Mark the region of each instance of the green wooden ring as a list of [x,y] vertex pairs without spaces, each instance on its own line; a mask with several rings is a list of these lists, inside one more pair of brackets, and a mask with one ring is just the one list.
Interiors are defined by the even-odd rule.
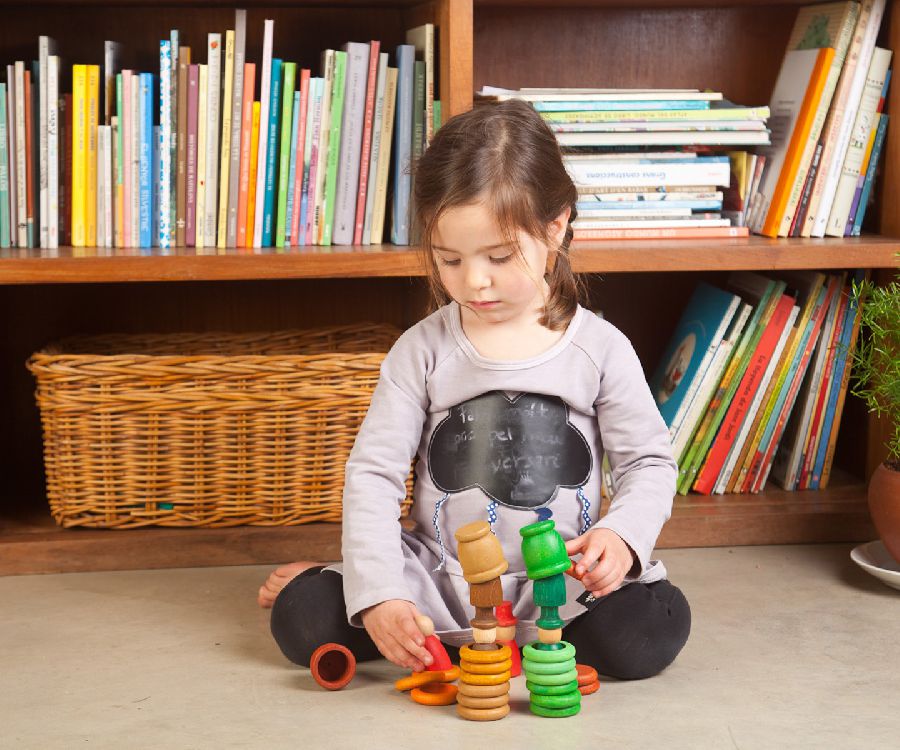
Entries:
[[552,718],[560,718],[572,716],[580,712],[580,704],[569,707],[570,708],[556,709],[546,708],[530,703],[530,708],[531,712],[538,716]]
[[537,674],[529,673],[525,668],[526,680],[543,685],[560,685],[565,684],[574,680],[577,682],[577,670],[575,669],[562,673],[553,675]]
[[526,679],[526,687],[531,694],[544,695],[560,695],[568,693],[574,690],[578,690],[577,680],[563,685],[543,685],[530,681]]
[[571,644],[564,641],[559,642],[564,645],[562,649],[548,651],[536,649],[534,644],[525,644],[523,651],[524,658],[533,662],[552,662],[554,663],[571,659],[575,657],[575,647]]
[[527,667],[528,671],[534,674],[559,674],[570,670],[576,667],[575,659],[573,658],[558,663],[548,662],[528,662]]
[[564,709],[580,705],[581,701],[581,693],[576,690],[567,694],[555,695],[545,695],[535,694],[531,696],[531,705],[551,709]]

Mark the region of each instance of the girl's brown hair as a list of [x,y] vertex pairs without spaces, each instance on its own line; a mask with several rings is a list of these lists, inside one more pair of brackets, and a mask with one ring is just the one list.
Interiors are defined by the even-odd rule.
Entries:
[[521,230],[546,244],[550,244],[549,224],[570,207],[569,223],[562,242],[548,258],[550,268],[546,276],[550,291],[540,323],[553,330],[560,330],[569,323],[584,292],[582,282],[571,271],[569,249],[573,234],[572,222],[576,217],[577,190],[564,166],[555,135],[531,105],[517,99],[500,103],[484,103],[465,113],[455,116],[440,128],[414,169],[414,233],[421,238],[434,306],[446,304],[450,298],[440,281],[433,255],[433,234],[438,221],[446,210],[475,202],[484,196],[504,238],[518,248],[517,230]]

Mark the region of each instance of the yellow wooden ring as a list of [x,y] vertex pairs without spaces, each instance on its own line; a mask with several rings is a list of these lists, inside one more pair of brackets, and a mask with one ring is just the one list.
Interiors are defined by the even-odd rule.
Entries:
[[497,696],[483,698],[468,696],[460,692],[456,697],[457,704],[476,709],[484,709],[495,708],[509,704],[509,694],[504,694]]
[[451,684],[442,682],[435,682],[433,683],[428,683],[420,687],[413,688],[410,693],[411,699],[415,702],[422,705],[427,705],[440,706],[453,704],[457,698],[457,687]]
[[508,694],[510,690],[510,683],[506,682],[496,685],[476,685],[460,682],[458,686],[459,694],[474,698],[482,698],[495,697]]
[[461,661],[466,661],[470,663],[495,663],[500,661],[504,661],[511,658],[511,652],[509,646],[505,645],[495,650],[475,650],[468,645],[465,645],[460,648],[460,657]]
[[511,672],[507,671],[497,674],[471,674],[462,670],[460,679],[462,682],[474,685],[497,685],[510,680]]
[[465,719],[477,721],[490,721],[500,719],[504,717],[509,713],[510,709],[508,704],[494,708],[488,709],[474,709],[457,703],[457,714]]
[[512,666],[511,658],[494,664],[488,664],[472,663],[465,661],[461,661],[460,667],[462,671],[466,671],[470,674],[496,674],[511,670]]

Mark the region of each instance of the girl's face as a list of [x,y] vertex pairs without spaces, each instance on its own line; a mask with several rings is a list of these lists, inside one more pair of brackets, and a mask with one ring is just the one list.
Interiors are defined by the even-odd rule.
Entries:
[[[521,255],[513,245],[506,244],[493,216],[483,201],[448,209],[439,219],[433,234],[434,261],[444,288],[457,303],[484,323],[531,322],[541,312],[549,290],[543,277],[547,269],[549,248],[539,240],[520,230],[517,234]],[[551,224],[551,235],[557,247],[562,240],[568,220],[568,209]]]

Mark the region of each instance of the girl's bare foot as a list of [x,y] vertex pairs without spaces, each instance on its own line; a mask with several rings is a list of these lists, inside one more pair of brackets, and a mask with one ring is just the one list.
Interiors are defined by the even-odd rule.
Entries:
[[306,561],[287,564],[278,568],[271,573],[266,581],[260,588],[258,594],[258,604],[264,608],[271,608],[278,594],[288,582],[304,571],[315,566],[321,565],[322,563]]

